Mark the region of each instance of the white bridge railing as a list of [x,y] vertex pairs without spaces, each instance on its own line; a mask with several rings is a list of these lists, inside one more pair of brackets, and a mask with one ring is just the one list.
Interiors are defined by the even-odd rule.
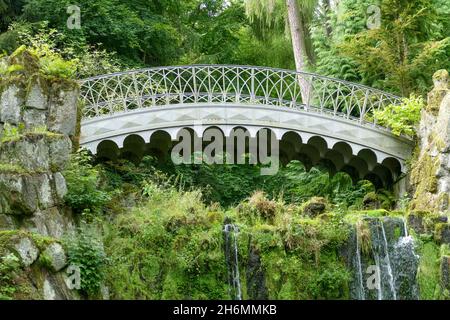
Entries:
[[[160,67],[103,75],[81,80],[81,96],[84,103],[83,119],[93,118],[136,109],[179,104],[254,104],[278,107],[298,108],[308,112],[324,113],[332,117],[338,117],[359,122],[361,124],[378,127],[372,117],[373,111],[381,109],[391,104],[400,104],[400,98],[385,92],[362,85],[309,73],[262,67],[219,65],[194,65],[188,66]],[[301,85],[306,83],[308,87],[303,89],[306,99],[302,99]]]

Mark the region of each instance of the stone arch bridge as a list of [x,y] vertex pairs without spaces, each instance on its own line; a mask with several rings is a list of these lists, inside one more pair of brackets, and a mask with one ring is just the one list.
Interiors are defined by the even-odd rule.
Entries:
[[405,160],[410,156],[413,146],[412,138],[394,136],[389,129],[378,125],[373,119],[373,112],[389,105],[400,103],[400,98],[385,92],[361,85],[314,74],[262,67],[217,65],[194,65],[190,66],[159,67],[98,76],[81,81],[81,96],[84,105],[81,126],[81,145],[101,157],[112,159],[128,154],[138,158],[149,152],[166,156],[179,138],[180,129],[187,128],[200,139],[210,128],[219,128],[225,137],[231,137],[237,128],[245,129],[251,137],[256,137],[261,128],[269,129],[279,141],[281,162],[297,159],[309,166],[325,163],[332,171],[345,171],[355,179],[368,179],[387,186],[395,182],[405,170]]

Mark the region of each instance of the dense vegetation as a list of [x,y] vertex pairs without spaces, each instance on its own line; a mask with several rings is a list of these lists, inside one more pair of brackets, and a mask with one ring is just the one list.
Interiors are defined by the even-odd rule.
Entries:
[[[0,51],[12,52],[22,44],[58,50],[66,59],[78,60],[78,76],[81,77],[136,67],[199,63],[216,63],[260,65],[294,69],[294,61],[289,33],[286,29],[286,9],[283,0],[252,0],[170,0],[132,1],[126,0],[76,1],[80,9],[81,29],[67,29],[69,0],[25,0],[15,1],[5,0],[0,2]],[[449,68],[450,54],[449,24],[450,4],[444,0],[416,0],[412,1],[394,0],[343,0],[338,2],[321,0],[298,1],[304,27],[304,34],[308,64],[307,68],[320,74],[362,83],[407,96],[411,93],[424,94],[430,87],[432,74],[439,68]],[[367,9],[372,5],[379,5],[381,22],[377,28],[367,28],[368,21],[373,23],[373,14]]]
[[[237,243],[243,298],[300,299],[345,299],[350,297],[349,282],[353,275],[341,252],[356,229],[363,240],[363,250],[369,251],[368,236],[361,217],[404,217],[408,212],[408,198],[396,199],[392,191],[382,189],[365,180],[355,181],[345,172],[333,174],[323,167],[306,168],[300,161],[292,161],[270,177],[259,175],[260,167],[253,165],[175,165],[169,161],[162,163],[149,156],[136,164],[124,159],[105,163],[92,158],[85,149],[72,155],[70,166],[63,172],[69,189],[64,201],[80,222],[77,232],[63,240],[69,262],[80,266],[82,279],[80,293],[86,297],[99,297],[103,282],[109,287],[112,299],[227,299],[232,297],[224,247],[224,224],[235,224],[239,229]],[[81,9],[81,29],[67,29],[68,9],[72,2],[67,0],[0,0],[0,54],[18,54],[27,48],[39,58],[38,72],[46,77],[83,78],[99,74],[151,66],[202,63],[248,64],[296,69],[284,0],[122,0],[76,1]],[[430,90],[432,75],[437,69],[450,68],[450,4],[445,0],[342,0],[338,2],[322,0],[299,1],[305,50],[306,70],[383,89],[406,97],[401,105],[388,107],[373,114],[379,124],[391,128],[394,134],[415,136],[426,93]],[[418,279],[422,299],[449,298],[449,293],[439,290],[439,258],[450,253],[447,245],[441,245],[435,238],[415,235],[421,257]],[[0,258],[0,299],[11,297],[15,290],[13,276],[20,269],[14,254]],[[379,5],[382,23],[377,28],[367,28],[367,21],[372,19],[367,10],[370,5]],[[2,142],[14,141],[24,130],[4,124],[2,128]],[[0,58],[0,77],[7,77],[22,69],[19,64],[8,65]],[[429,213],[426,217],[434,227],[438,218]],[[264,281],[258,275],[258,270],[264,270]]]

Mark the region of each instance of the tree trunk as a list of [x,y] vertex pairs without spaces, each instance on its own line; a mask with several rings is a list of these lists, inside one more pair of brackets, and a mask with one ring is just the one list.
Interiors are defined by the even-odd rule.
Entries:
[[[294,56],[296,68],[297,71],[302,72],[306,72],[306,68],[308,64],[306,49],[305,36],[304,32],[303,23],[298,7],[297,0],[286,0],[287,7],[288,11],[288,19],[291,35]],[[308,103],[310,85],[305,77],[299,76],[299,81],[303,103],[306,104]]]

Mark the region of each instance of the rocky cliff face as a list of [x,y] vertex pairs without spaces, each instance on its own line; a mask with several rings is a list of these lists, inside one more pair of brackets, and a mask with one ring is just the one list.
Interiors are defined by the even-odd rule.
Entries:
[[[408,223],[416,234],[432,234],[435,242],[443,247],[450,245],[450,225],[448,218],[450,211],[450,100],[449,75],[446,70],[440,70],[433,75],[434,88],[428,95],[428,106],[423,110],[418,135],[418,150],[417,159],[413,160],[411,168],[411,186],[413,190],[413,198],[411,204],[411,211],[408,217]],[[443,291],[448,295],[450,284],[449,271],[450,257],[444,253],[440,256],[435,257],[440,260],[440,285]]]
[[428,94],[428,104],[426,109],[422,111],[422,116],[418,133],[419,139],[419,149],[418,159],[412,163],[411,178],[411,184],[414,190],[414,194],[412,204],[412,209],[419,210],[424,210],[436,212],[450,212],[450,102],[449,75],[446,70],[441,70],[436,72],[433,78],[434,82],[434,89]]
[[10,73],[0,79],[0,263],[5,268],[10,268],[10,291],[0,290],[0,296],[14,298],[70,299],[77,298],[75,291],[69,290],[66,284],[66,255],[60,243],[61,238],[76,227],[69,209],[64,207],[63,198],[67,191],[65,179],[61,173],[68,162],[72,147],[71,137],[76,133],[77,116],[78,90],[77,84],[72,81],[43,76],[39,72],[37,58],[26,51],[7,58],[7,64],[11,66],[19,66],[18,71]]

